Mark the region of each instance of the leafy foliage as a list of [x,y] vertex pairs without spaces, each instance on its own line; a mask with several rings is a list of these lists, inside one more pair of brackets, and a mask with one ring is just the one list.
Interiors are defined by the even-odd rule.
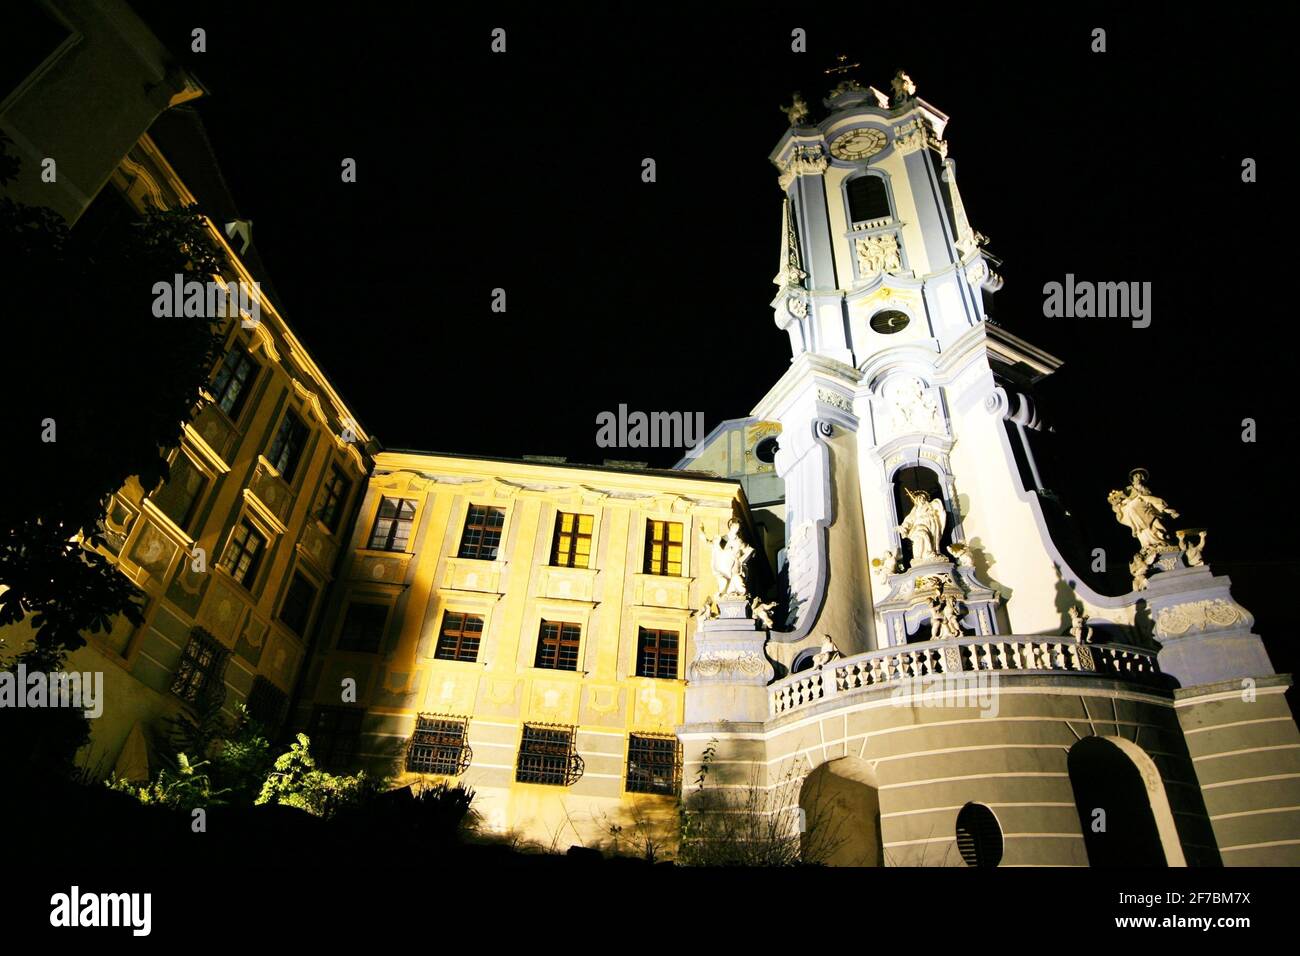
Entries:
[[269,775],[255,803],[259,805],[271,803],[298,808],[319,817],[330,819],[343,810],[357,807],[377,793],[382,785],[362,772],[352,776],[338,776],[319,769],[310,753],[310,742],[307,735],[299,733],[287,752],[276,759],[273,772]]
[[198,771],[209,764],[206,760],[193,764],[185,753],[178,754],[176,769],[163,769],[155,780],[142,786],[125,779],[113,779],[108,782],[109,789],[134,796],[142,805],[155,805],[184,811],[222,805],[226,791],[214,789],[210,775]]

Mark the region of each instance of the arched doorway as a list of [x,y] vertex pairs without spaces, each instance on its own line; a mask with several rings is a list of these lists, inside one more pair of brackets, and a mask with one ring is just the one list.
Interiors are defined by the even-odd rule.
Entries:
[[805,862],[837,866],[884,866],[878,789],[874,772],[866,761],[846,756],[818,766],[805,779],[800,791],[799,803],[803,827],[801,841]]
[[1184,866],[1185,860],[1161,777],[1151,758],[1136,744],[1118,737],[1086,737],[1071,747],[1068,757],[1068,769],[1090,866]]

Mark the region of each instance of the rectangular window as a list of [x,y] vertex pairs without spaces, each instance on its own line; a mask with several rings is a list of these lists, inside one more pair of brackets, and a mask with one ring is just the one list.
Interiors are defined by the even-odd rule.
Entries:
[[642,677],[669,679],[676,679],[679,638],[678,633],[673,631],[638,628],[638,647],[636,675]]
[[305,636],[317,593],[315,586],[302,574],[295,572],[286,593],[280,611],[279,618],[291,630],[300,637]]
[[207,477],[184,452],[179,451],[170,465],[170,476],[167,482],[153,494],[151,499],[157,507],[183,530],[188,532],[207,482]]
[[309,436],[309,428],[293,411],[287,411],[274,438],[267,458],[286,483],[292,480],[300,461]]
[[372,550],[406,551],[410,537],[415,509],[415,500],[383,497],[381,502],[369,540],[368,548]]
[[250,354],[237,342],[231,346],[224,357],[214,377],[212,391],[218,405],[232,421],[237,421],[246,400],[251,391],[255,375],[256,365]]
[[283,718],[287,704],[287,695],[266,678],[258,675],[253,683],[245,703],[250,716],[271,736],[275,735]]
[[581,777],[583,772],[583,760],[574,750],[574,728],[539,725],[525,725],[517,758],[516,781],[521,782],[569,786]]
[[337,532],[350,489],[350,483],[344,472],[338,465],[331,465],[329,474],[322,488],[318,516],[331,532]]
[[577,667],[581,630],[578,624],[542,620],[535,662],[535,667],[542,668],[575,671]]
[[241,520],[232,533],[219,565],[229,573],[235,581],[251,589],[267,543],[266,539],[246,518]]
[[171,686],[171,691],[186,702],[199,705],[224,695],[223,676],[229,651],[211,635],[199,628],[195,628],[191,632]]
[[314,709],[308,732],[310,751],[318,766],[333,772],[350,770],[355,756],[364,712],[358,708],[327,706],[319,706]]
[[594,520],[593,515],[565,513],[561,512],[557,516],[553,542],[551,561],[552,566],[588,568],[590,563],[592,532]]
[[483,619],[477,616],[458,612],[449,611],[444,615],[435,651],[435,658],[447,660],[472,661],[476,660],[483,629]]
[[487,560],[496,560],[504,521],[504,510],[495,508],[476,506],[471,506],[468,511],[458,554],[462,558],[471,558]]
[[420,714],[417,719],[417,724],[408,749],[406,768],[408,772],[458,776],[469,766],[472,754],[466,739],[467,721]]
[[659,575],[680,576],[682,572],[683,524],[676,522],[649,520],[647,524],[645,548],[645,573]]
[[388,606],[381,604],[358,602],[348,604],[338,643],[338,650],[378,653],[381,647],[387,620]]
[[626,786],[628,792],[650,793],[676,795],[680,785],[680,747],[676,737],[668,737],[631,734],[629,741]]

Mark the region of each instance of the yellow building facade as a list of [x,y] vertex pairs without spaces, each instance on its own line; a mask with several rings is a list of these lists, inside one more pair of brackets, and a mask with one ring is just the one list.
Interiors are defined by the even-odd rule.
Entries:
[[454,776],[476,790],[476,810],[486,828],[546,845],[602,842],[611,827],[671,810],[680,786],[679,744],[674,734],[684,717],[685,669],[693,654],[694,612],[714,588],[702,535],[716,536],[735,515],[748,524],[744,492],[735,481],[699,475],[384,451],[378,455],[349,547],[347,565],[330,606],[298,723],[306,727],[319,760],[342,768],[360,764],[403,783]]

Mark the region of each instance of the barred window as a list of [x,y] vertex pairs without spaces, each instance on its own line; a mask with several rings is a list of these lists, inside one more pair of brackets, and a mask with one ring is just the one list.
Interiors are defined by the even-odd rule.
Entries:
[[573,671],[577,669],[581,630],[580,625],[566,622],[554,622],[542,620],[535,661],[535,667]]
[[674,631],[638,628],[639,636],[636,675],[642,677],[676,679],[678,675],[677,661],[678,657],[679,634]]
[[553,566],[588,568],[590,563],[594,519],[592,515],[565,513],[561,512],[557,516],[554,535],[551,562]]
[[359,708],[331,706],[319,706],[314,709],[308,730],[310,753],[320,767],[335,772],[350,769],[355,757],[364,711]]
[[170,688],[171,692],[190,704],[202,705],[224,697],[224,672],[229,653],[212,635],[200,628],[193,628]]
[[232,421],[237,421],[241,410],[250,392],[255,376],[256,363],[242,345],[236,343],[231,346],[224,357],[213,379],[212,392],[218,405]]
[[292,481],[310,433],[305,423],[292,411],[287,411],[277,431],[267,458],[286,482]]
[[489,560],[496,560],[504,521],[504,513],[502,509],[478,506],[471,506],[467,514],[459,551],[459,557]]
[[626,785],[626,790],[630,792],[651,793],[674,795],[679,792],[681,767],[680,746],[676,737],[632,734],[629,739]]
[[683,528],[682,523],[653,520],[649,520],[647,526],[645,549],[645,573],[661,575],[680,576],[682,572]]
[[285,595],[279,614],[280,620],[291,630],[300,637],[305,635],[317,594],[317,589],[308,579],[299,572],[295,572]]
[[583,760],[574,750],[575,732],[573,727],[545,725],[525,725],[518,754],[515,780],[519,782],[569,786],[576,782],[582,775],[584,768]]
[[476,661],[481,639],[484,621],[481,617],[460,612],[448,611],[444,615],[434,655],[436,659],[467,661]]
[[337,646],[339,650],[379,653],[387,621],[388,605],[362,602],[353,602],[348,605]]
[[415,500],[383,497],[381,502],[369,540],[368,548],[372,550],[405,551],[409,542],[415,509]]
[[420,714],[417,718],[417,723],[408,749],[406,768],[408,772],[458,776],[468,768],[472,759],[472,751],[467,742],[467,720]]
[[219,565],[227,571],[235,581],[251,589],[267,543],[266,539],[246,517],[240,521],[233,531]]
[[329,475],[322,488],[318,517],[331,532],[337,533],[350,488],[350,482],[341,468],[335,464],[331,466]]
[[275,734],[284,715],[287,704],[287,695],[265,677],[259,675],[255,679],[244,704],[252,718],[260,724],[271,735]]

